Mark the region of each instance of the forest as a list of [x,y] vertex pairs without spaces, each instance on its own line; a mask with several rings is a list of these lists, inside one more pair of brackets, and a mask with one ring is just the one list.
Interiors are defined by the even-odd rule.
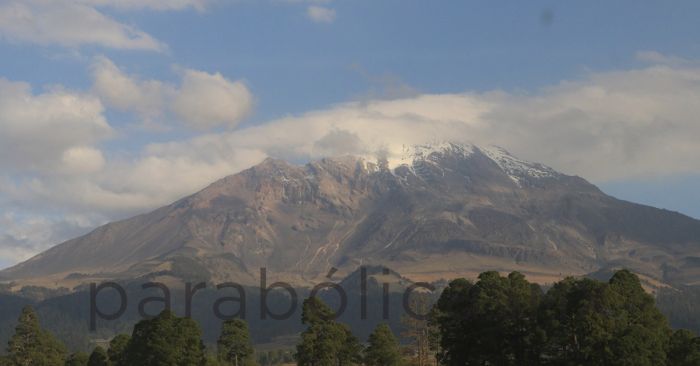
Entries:
[[496,272],[483,272],[475,282],[460,278],[451,281],[436,300],[417,293],[411,303],[417,314],[427,310],[428,318],[405,317],[401,333],[396,335],[387,323],[378,324],[366,339],[359,339],[348,325],[335,318],[333,308],[316,296],[304,299],[300,320],[304,326],[294,350],[269,352],[254,349],[248,324],[242,319],[225,319],[215,345],[205,346],[200,327],[194,319],[178,316],[166,309],[155,317],[137,322],[130,334],[119,334],[103,345],[98,345],[89,353],[71,352],[53,335],[41,327],[37,313],[29,305],[23,309],[0,365],[49,366],[73,365],[106,366],[158,366],[253,365],[294,364],[308,366],[366,365],[371,366],[486,365],[545,365],[700,366],[700,339],[691,331],[671,328],[667,319],[656,306],[654,297],[644,290],[637,276],[626,270],[619,270],[607,282],[586,278],[568,278],[556,283],[545,291],[516,271],[504,276]]

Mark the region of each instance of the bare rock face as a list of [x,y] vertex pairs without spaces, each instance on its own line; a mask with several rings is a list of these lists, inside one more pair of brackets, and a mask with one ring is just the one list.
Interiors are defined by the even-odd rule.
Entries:
[[328,158],[299,166],[272,159],[234,175],[221,179],[199,192],[153,212],[106,225],[82,237],[65,242],[25,262],[0,272],[1,279],[15,283],[72,286],[97,279],[174,278],[189,280],[234,281],[245,284],[256,284],[261,266],[267,268],[269,278],[303,285],[318,281],[334,266],[347,275],[361,265],[384,265],[416,281],[474,275],[484,270],[521,271],[537,282],[552,282],[563,276],[626,266],[648,277],[651,282],[700,283],[700,221],[672,212],[622,201],[606,195],[582,178],[564,175],[544,165],[523,161],[498,148],[445,143],[437,145],[409,147],[401,160],[372,162],[359,157]]

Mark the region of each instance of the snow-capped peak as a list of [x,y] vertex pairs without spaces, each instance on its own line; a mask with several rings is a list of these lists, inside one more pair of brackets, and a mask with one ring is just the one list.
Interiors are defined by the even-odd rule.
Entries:
[[491,160],[519,186],[525,178],[552,178],[560,176],[558,172],[551,168],[541,164],[527,161],[517,158],[501,147],[495,146],[480,147],[469,143],[437,142],[433,143],[410,145],[403,145],[399,153],[389,154],[387,158],[388,168],[392,171],[401,166],[407,167],[410,171],[419,176],[426,165],[430,165],[442,172],[442,160],[447,157],[462,159],[468,159],[477,153]]
[[396,161],[390,161],[390,165],[392,168],[404,165],[412,166],[417,161],[430,161],[435,162],[440,158],[448,154],[460,156],[464,158],[471,156],[474,152],[475,146],[468,144],[461,144],[450,142],[440,142],[440,143],[413,145],[409,146],[404,145],[401,154]]
[[484,148],[479,148],[479,150],[493,161],[514,181],[520,185],[522,179],[526,177],[541,178],[547,178],[556,177],[560,174],[553,169],[538,163],[534,163],[519,159],[510,154],[509,152],[502,148],[497,146],[491,146]]

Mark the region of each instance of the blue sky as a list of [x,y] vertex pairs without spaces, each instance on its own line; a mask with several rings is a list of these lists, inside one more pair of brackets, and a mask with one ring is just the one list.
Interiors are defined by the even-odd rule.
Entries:
[[527,90],[574,78],[587,71],[631,68],[639,64],[634,56],[637,52],[650,50],[695,59],[700,56],[699,28],[697,22],[700,6],[697,1],[652,2],[618,1],[562,2],[546,1],[511,2],[443,1],[438,3],[423,1],[344,1],[326,4],[337,13],[335,22],[318,24],[305,17],[305,4],[276,1],[222,1],[211,3],[206,10],[160,11],[130,11],[107,9],[103,11],[128,24],[134,24],[169,46],[166,52],[125,51],[95,46],[73,48],[4,42],[1,49],[0,68],[6,78],[30,81],[33,85],[60,84],[77,88],[89,87],[91,81],[86,68],[92,54],[104,54],[119,65],[139,74],[166,80],[176,78],[170,68],[174,65],[219,72],[225,75],[246,80],[257,96],[259,104],[251,121],[263,121],[290,113],[299,113],[355,98],[373,87],[372,79],[390,75],[423,92],[460,92],[466,90]]
[[[694,102],[700,94],[699,1],[589,1],[583,2],[511,1],[217,0],[78,0],[26,1],[0,0],[0,98],[0,155],[0,263],[9,265],[102,223],[157,207],[271,155],[303,162],[323,154],[356,152],[319,150],[319,141],[328,136],[343,136],[367,154],[374,148],[448,137],[479,143],[497,143],[526,158],[541,161],[565,172],[582,175],[618,197],[679,211],[700,218],[700,162],[692,135],[698,131]],[[412,136],[401,130],[415,127]]]

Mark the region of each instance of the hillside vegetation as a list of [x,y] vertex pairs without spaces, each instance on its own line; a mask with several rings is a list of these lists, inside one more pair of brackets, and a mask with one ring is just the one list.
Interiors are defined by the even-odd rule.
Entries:
[[[626,270],[620,270],[607,282],[584,278],[567,278],[555,284],[546,292],[517,272],[502,276],[496,272],[483,272],[475,283],[462,278],[451,281],[424,318],[405,319],[410,335],[403,346],[386,323],[378,325],[363,344],[354,334],[349,326],[336,320],[333,309],[316,297],[307,298],[302,306],[301,321],[304,326],[294,357],[298,365],[311,366],[366,365],[372,366],[429,365],[552,365],[691,366],[700,365],[700,338],[686,330],[672,330],[667,320],[655,305],[653,297],[645,292],[637,276]],[[24,307],[1,364],[54,366],[69,365],[153,366],[255,365],[257,361],[246,321],[233,318],[224,322],[216,346],[207,349],[202,340],[202,332],[197,322],[188,318],[181,318],[165,309],[157,317],[140,321],[129,335],[122,334],[112,339],[107,348],[96,346],[90,355],[78,352],[70,354],[54,336],[40,327],[38,318],[32,307]],[[412,305],[420,304],[428,297],[418,294]]]

